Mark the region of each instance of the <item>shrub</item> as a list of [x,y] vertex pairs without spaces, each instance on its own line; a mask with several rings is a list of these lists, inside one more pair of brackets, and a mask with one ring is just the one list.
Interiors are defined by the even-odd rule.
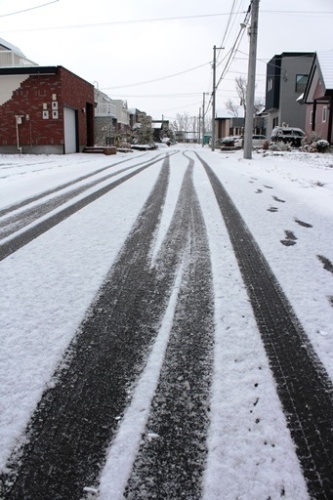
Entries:
[[305,140],[306,144],[311,145],[312,145],[322,138],[321,137],[317,132],[312,131],[306,138]]
[[281,141],[277,142],[275,142],[270,145],[270,149],[273,151],[291,151],[292,148],[291,147],[289,143],[285,143]]
[[267,139],[266,139],[263,144],[262,149],[264,150],[268,150],[270,146],[270,141]]
[[317,141],[316,145],[317,151],[323,153],[328,151],[329,149],[329,142],[327,140],[321,139]]

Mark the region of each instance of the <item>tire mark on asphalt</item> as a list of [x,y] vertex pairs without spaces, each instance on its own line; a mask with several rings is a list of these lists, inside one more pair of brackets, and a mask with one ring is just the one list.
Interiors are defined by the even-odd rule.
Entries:
[[19,213],[13,214],[13,215],[2,220],[0,218],[0,237],[3,239],[35,221],[54,210],[68,201],[90,189],[116,176],[140,166],[149,163],[145,161],[129,167],[127,167],[99,178],[87,184],[82,185],[71,191],[54,197],[50,200],[36,206],[31,207]]
[[[39,218],[54,210],[63,204],[95,186],[127,171],[148,163],[147,161],[120,170],[99,178],[87,184],[78,187],[66,193],[64,193],[36,206],[31,207],[22,212],[14,214],[10,217],[6,217],[5,220],[0,220],[0,232],[1,240],[16,232],[26,226],[32,223]],[[76,183],[80,181],[75,181]]]
[[[130,157],[126,159],[115,163],[114,164],[103,167],[95,171],[80,177],[49,190],[43,192],[39,194],[26,199],[0,210],[0,217],[2,217],[31,203],[35,202],[45,197],[53,194],[69,187],[83,181],[100,173],[104,171],[114,167],[125,162],[130,161]],[[135,168],[133,167],[127,167],[130,168]],[[139,164],[135,166],[139,166]]]
[[163,164],[159,177],[101,290],[87,315],[54,377],[54,387],[45,392],[27,428],[27,442],[14,452],[8,463],[7,472],[1,476],[2,498],[10,500],[81,499],[84,486],[90,486],[98,473],[104,458],[105,449],[118,426],[118,422],[130,397],[130,389],[143,365],[148,347],[156,332],[161,312],[165,307],[175,271],[171,268],[169,275],[164,277],[165,294],[156,294],[156,278],[154,272],[150,270],[147,258],[164,203],[169,180],[169,156]]
[[[194,187],[192,178],[194,161],[190,159],[190,164],[184,179],[184,190],[179,201],[188,214],[188,223],[183,228],[187,243],[186,262],[170,338],[160,376],[160,380],[152,404],[151,411],[138,455],[124,497],[130,500],[145,499],[183,498],[200,499],[202,477],[207,453],[206,440],[209,417],[209,403],[212,363],[214,326],[213,308],[212,275],[208,242],[205,225],[200,206]],[[177,208],[174,217],[178,217]]]
[[111,183],[88,195],[84,198],[75,202],[70,206],[49,217],[48,219],[37,224],[9,240],[0,245],[0,261],[4,259],[24,246],[37,237],[46,232],[80,210],[123,183],[160,161],[162,159],[157,159],[146,164],[138,169]]
[[129,403],[135,382],[145,365],[149,350],[156,336],[171,294],[178,268],[183,259],[186,242],[181,236],[182,230],[188,226],[189,217],[186,210],[177,211],[172,230],[167,236],[160,253],[160,267],[152,269],[149,257],[154,235],[162,213],[169,179],[169,159],[164,164],[158,180],[106,281],[68,351],[62,364],[54,377],[54,387],[45,392],[28,426],[25,443],[15,450],[6,467],[6,471],[1,477],[3,500],[33,500],[44,499],[61,500],[65,499],[78,500],[94,484],[104,463],[106,450],[118,428],[120,419]]
[[226,225],[252,306],[257,323],[277,386],[277,391],[281,401],[289,428],[310,494],[313,498],[331,499],[333,495],[333,387],[328,375],[316,354],[308,338],[268,264],[227,192],[214,172],[204,160],[197,155],[204,167],[210,181]]

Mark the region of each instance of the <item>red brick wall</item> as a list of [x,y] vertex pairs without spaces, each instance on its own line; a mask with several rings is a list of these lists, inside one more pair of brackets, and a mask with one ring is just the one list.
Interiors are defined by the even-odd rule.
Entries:
[[[85,111],[87,102],[94,106],[94,89],[92,85],[62,67],[56,67],[56,74],[41,74],[30,75],[13,94],[12,98],[0,107],[0,146],[17,146],[17,135],[15,115],[23,115],[22,124],[18,125],[20,147],[46,146],[64,146],[64,105],[77,110],[78,122],[78,142],[80,146],[87,145],[87,117]],[[58,109],[58,118],[52,118],[52,94],[57,95]],[[48,111],[49,119],[43,119],[43,111]],[[47,104],[47,109],[43,109],[43,104]],[[90,123],[90,127],[94,126]]]

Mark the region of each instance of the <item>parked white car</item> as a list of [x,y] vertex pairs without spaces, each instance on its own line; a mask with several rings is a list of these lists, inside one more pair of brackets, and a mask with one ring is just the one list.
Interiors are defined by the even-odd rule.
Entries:
[[267,141],[268,140],[266,136],[262,135],[253,135],[252,140],[252,145],[253,149],[263,148],[265,141]]
[[[243,147],[243,143],[244,139],[242,136],[228,136],[219,141],[218,145],[216,142],[216,145],[220,146],[222,150],[236,149],[240,149]],[[252,138],[252,145],[253,149],[255,149],[262,148],[267,138],[266,136],[262,135],[255,134]]]
[[272,142],[282,142],[290,145],[294,147],[300,147],[305,137],[304,131],[298,128],[286,127],[276,127],[272,130],[271,139]]
[[241,149],[242,147],[242,137],[240,136],[228,136],[224,138],[223,138],[221,142],[220,141],[220,146],[222,150],[237,149]]

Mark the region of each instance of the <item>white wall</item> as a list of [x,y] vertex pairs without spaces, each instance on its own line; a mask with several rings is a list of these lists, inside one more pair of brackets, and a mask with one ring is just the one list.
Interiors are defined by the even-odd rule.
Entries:
[[0,105],[4,104],[4,103],[12,98],[13,91],[20,87],[21,83],[29,77],[29,73],[25,75],[0,75]]

